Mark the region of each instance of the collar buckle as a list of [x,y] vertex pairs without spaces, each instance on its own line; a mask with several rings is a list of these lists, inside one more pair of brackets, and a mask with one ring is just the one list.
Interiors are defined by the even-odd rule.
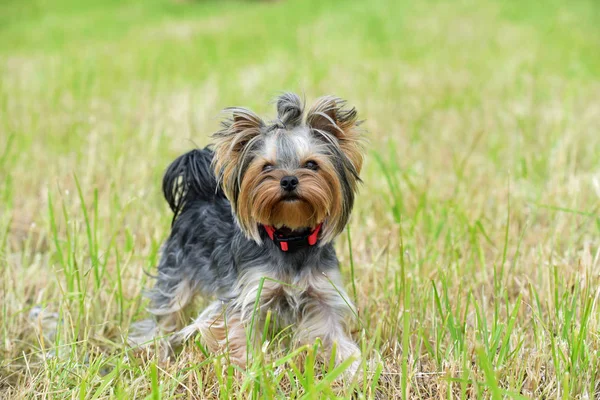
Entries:
[[272,226],[263,225],[263,226],[269,237],[282,252],[293,252],[305,247],[314,246],[318,241],[318,236],[322,224],[319,224],[314,230],[307,234],[294,236],[290,236],[278,235],[274,227]]

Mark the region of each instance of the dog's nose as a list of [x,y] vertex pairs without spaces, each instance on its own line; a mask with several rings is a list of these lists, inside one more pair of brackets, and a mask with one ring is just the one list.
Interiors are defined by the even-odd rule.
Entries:
[[297,177],[295,176],[286,176],[281,179],[280,184],[282,188],[286,191],[293,191],[297,187],[298,183],[299,182]]

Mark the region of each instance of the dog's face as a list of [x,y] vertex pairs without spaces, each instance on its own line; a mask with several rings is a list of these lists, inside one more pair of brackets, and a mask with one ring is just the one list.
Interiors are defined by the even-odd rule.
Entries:
[[223,123],[223,129],[215,134],[215,151],[214,164],[215,172],[232,207],[239,224],[246,235],[260,243],[259,225],[273,226],[278,229],[301,230],[322,224],[321,243],[327,243],[342,231],[348,220],[352,208],[362,162],[362,157],[355,109],[343,109],[344,101],[333,97],[323,97],[317,101],[304,117],[302,104],[297,95],[284,93],[277,101],[278,119],[268,124],[247,109],[231,108],[232,118]]

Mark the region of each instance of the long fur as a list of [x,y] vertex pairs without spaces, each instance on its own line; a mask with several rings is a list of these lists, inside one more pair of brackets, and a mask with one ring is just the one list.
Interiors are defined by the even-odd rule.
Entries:
[[210,170],[212,155],[211,151],[207,149],[204,151],[196,149],[189,152],[179,157],[174,161],[170,165],[165,172],[163,179],[162,188],[165,199],[173,212],[173,223],[189,202],[199,199],[207,201],[211,201],[217,198],[224,198],[224,195],[217,183],[214,175],[205,173]]
[[[353,307],[342,286],[332,239],[341,232],[350,215],[362,160],[358,148],[355,110],[345,111],[340,101],[330,97],[317,101],[303,122],[302,116],[304,107],[298,96],[284,93],[277,102],[278,119],[268,125],[250,111],[239,108],[231,109],[232,117],[224,122],[223,129],[215,134],[216,147],[193,150],[179,157],[167,168],[163,181],[163,194],[174,214],[170,236],[163,245],[156,283],[147,294],[151,302],[149,309],[156,322],[143,321],[135,326],[139,330],[130,336],[131,344],[137,344],[154,336],[177,332],[170,340],[180,342],[199,332],[206,346],[213,351],[228,349],[232,360],[241,365],[247,356],[246,335],[256,314],[258,323],[267,309],[274,309],[282,325],[296,324],[299,329],[295,336],[297,343],[307,343],[320,337],[329,351],[337,345],[338,361],[360,352],[348,333]],[[278,221],[285,224],[307,222],[311,226],[324,223],[319,246],[308,246],[295,252],[283,252],[270,240],[259,219]],[[279,178],[295,170],[300,182],[298,193],[305,198],[304,203],[288,203],[279,201]],[[198,294],[217,299],[189,325],[187,310]],[[310,170],[303,166],[307,157],[319,163],[319,169]],[[270,156],[274,171],[265,172],[264,163]],[[257,332],[251,332],[252,337],[259,337]]]

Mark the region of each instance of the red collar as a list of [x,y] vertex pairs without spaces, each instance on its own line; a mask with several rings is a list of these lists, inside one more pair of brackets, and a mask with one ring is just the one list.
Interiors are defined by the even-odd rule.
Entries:
[[276,229],[272,226],[263,225],[263,226],[269,237],[282,252],[293,252],[301,248],[309,246],[313,246],[317,243],[319,234],[322,224],[316,226],[314,230],[303,235],[291,236],[286,236],[282,234],[277,234]]

